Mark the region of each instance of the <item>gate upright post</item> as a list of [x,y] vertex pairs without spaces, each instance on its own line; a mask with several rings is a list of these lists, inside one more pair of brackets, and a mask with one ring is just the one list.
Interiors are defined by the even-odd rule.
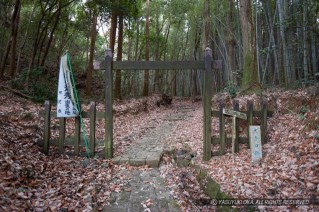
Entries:
[[112,95],[113,91],[113,87],[112,83],[113,79],[112,72],[112,53],[111,49],[106,49],[105,54],[106,69],[105,70],[105,159],[109,159],[113,157],[113,99]]
[[90,106],[90,146],[90,153],[91,157],[94,157],[95,153],[95,147],[96,143],[95,139],[96,127],[96,103],[95,101],[91,101]]
[[59,130],[59,154],[64,154],[64,150],[65,136],[65,129],[66,119],[64,116],[63,118],[59,118],[60,129]]
[[204,83],[204,87],[203,91],[204,91],[203,95],[204,119],[204,125],[203,130],[204,128],[204,140],[203,151],[204,155],[203,156],[203,160],[207,161],[210,160],[211,156],[211,131],[212,133],[211,124],[211,109],[212,89],[213,76],[212,69],[212,51],[208,46],[205,50],[205,64]]
[[43,151],[47,156],[49,152],[50,134],[51,134],[50,131],[51,109],[51,105],[50,101],[45,101],[45,113],[44,120],[44,138]]

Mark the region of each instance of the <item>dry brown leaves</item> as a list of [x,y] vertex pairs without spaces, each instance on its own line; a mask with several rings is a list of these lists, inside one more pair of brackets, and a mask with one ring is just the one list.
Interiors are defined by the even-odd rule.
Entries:
[[[165,180],[168,186],[172,190],[171,192],[173,196],[177,201],[179,205],[183,211],[212,211],[216,210],[216,206],[210,204],[210,198],[204,194],[197,180],[195,172],[193,168],[189,167],[177,167],[171,163],[166,163],[168,164],[160,166],[161,175]],[[170,156],[164,155],[165,158]]]
[[[319,99],[315,87],[306,90],[286,91],[278,91],[267,92],[265,96],[270,102],[270,107],[275,109],[275,117],[269,118],[268,127],[269,142],[263,146],[263,158],[259,164],[251,164],[250,151],[245,145],[240,146],[240,151],[235,158],[234,163],[230,153],[219,157],[213,157],[209,162],[204,162],[201,157],[198,157],[195,163],[208,170],[212,178],[216,180],[221,185],[221,189],[235,198],[246,198],[250,199],[255,198],[282,199],[303,199],[314,200],[319,198],[319,113],[318,109]],[[197,111],[193,120],[190,120],[184,127],[191,127],[192,132],[186,130],[179,133],[184,137],[189,138],[188,144],[202,156],[202,125],[200,120],[202,119],[202,111]],[[300,210],[314,210],[319,207],[312,205],[300,206],[286,205],[284,206],[260,206],[259,209],[280,210],[288,210],[294,208]],[[260,102],[258,96],[246,96],[238,98],[244,110],[247,99],[251,99],[256,103]],[[217,103],[219,98],[226,98],[226,107],[231,108],[231,98],[225,97],[215,97],[213,104]],[[213,131],[215,135],[218,131],[218,120],[213,119]],[[218,149],[218,146],[214,145],[212,149]],[[255,104],[257,110],[259,105]]]
[[[202,161],[202,114],[201,103],[181,102],[179,104],[192,105],[195,109],[193,116],[186,121],[176,122],[177,130],[168,139],[173,148],[182,148],[186,144],[196,151],[198,156],[194,163],[208,170],[212,178],[221,185],[221,189],[235,198],[259,198],[282,199],[305,198],[310,199],[319,197],[319,128],[319,103],[317,87],[304,90],[287,91],[275,90],[267,92],[264,97],[269,101],[270,106],[275,112],[275,116],[269,119],[268,124],[269,142],[263,146],[263,158],[259,164],[250,164],[250,151],[244,145],[240,145],[240,151],[233,162],[229,153],[223,156],[213,158],[207,162]],[[44,156],[36,145],[36,140],[42,137],[43,121],[39,118],[38,113],[43,107],[15,97],[10,94],[0,95],[0,209],[7,211],[29,210],[40,211],[47,210],[56,211],[60,209],[71,210],[84,210],[101,209],[112,191],[119,191],[125,187],[126,177],[119,174],[121,169],[131,169],[131,167],[113,165],[110,161],[96,158],[88,160],[83,158],[73,157],[57,157],[54,148],[50,149],[50,156]],[[157,127],[162,121],[162,117],[171,112],[175,108],[155,107],[156,96],[153,100],[129,100],[114,103],[114,135],[115,155],[121,154],[133,142],[150,129],[149,123]],[[202,193],[191,169],[187,168],[183,169],[167,164],[161,171],[184,211],[199,210],[205,210],[205,202],[207,197]],[[262,210],[316,210],[315,206],[258,206]],[[239,98],[241,109],[245,109],[247,99],[254,100],[257,110],[259,106],[259,96],[245,96]],[[104,121],[98,121],[97,126],[97,139],[104,139]],[[231,100],[226,94],[214,97],[213,102],[214,108],[218,99],[226,97],[226,105],[231,109]],[[56,121],[53,125],[52,137],[58,137],[58,125]],[[213,119],[213,134],[218,133],[218,120]],[[67,135],[71,135],[73,131],[72,124],[68,124]],[[103,111],[103,104],[98,104],[98,110]],[[152,202],[144,202],[146,208]],[[88,109],[88,105],[83,105],[84,110]],[[121,179],[117,181],[111,181],[115,178]],[[246,128],[241,127],[242,133]],[[214,150],[219,147],[213,146]]]
[[[39,111],[43,110],[43,105],[36,105],[29,101],[22,99],[0,90],[1,94],[0,115],[0,211],[22,211],[26,210],[37,211],[91,211],[94,209],[101,210],[112,192],[114,191],[118,192],[125,188],[125,186],[128,181],[127,176],[120,174],[122,169],[129,170],[135,168],[124,165],[113,165],[111,161],[99,158],[89,159],[77,157],[61,156],[57,154],[56,148],[50,146],[50,153],[48,157],[40,152],[41,149],[36,145],[38,140],[42,138],[43,128],[43,120],[39,115]],[[123,145],[123,137],[127,136],[133,141],[148,129],[145,124],[161,115],[158,110],[153,110],[149,117],[147,112],[144,107],[142,112],[137,110],[144,103],[146,99],[133,101],[128,105],[129,109],[125,109],[125,104],[115,103],[115,141],[116,150],[115,154],[122,152],[129,144]],[[69,137],[74,131],[74,120],[68,118],[66,133]],[[58,137],[58,120],[54,119],[51,128],[52,130],[51,137],[54,138]],[[97,126],[98,136],[103,139],[104,133],[104,124],[101,120]],[[141,116],[126,114],[124,113],[130,113],[141,113]],[[83,105],[84,110],[88,109],[89,105]],[[102,106],[98,104],[98,110],[103,110]],[[155,109],[155,106],[149,105],[148,108]],[[85,120],[87,131],[89,122]],[[151,97],[148,104],[153,104],[152,100]]]

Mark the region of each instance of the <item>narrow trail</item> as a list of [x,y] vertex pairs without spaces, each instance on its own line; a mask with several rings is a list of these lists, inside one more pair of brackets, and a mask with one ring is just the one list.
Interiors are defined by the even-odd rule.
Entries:
[[115,212],[124,211],[130,212],[145,211],[160,211],[173,212],[181,211],[177,203],[173,198],[170,190],[165,183],[158,168],[160,164],[161,157],[166,144],[168,143],[162,142],[167,138],[177,129],[176,121],[185,121],[192,116],[193,109],[195,108],[183,106],[177,106],[176,110],[173,110],[165,116],[162,124],[155,127],[144,135],[137,141],[133,143],[125,153],[114,158],[112,162],[119,164],[127,163],[133,166],[141,166],[148,165],[150,168],[139,170],[123,170],[121,174],[126,176],[129,180],[125,190],[120,192],[113,192],[107,206],[104,207],[103,211],[108,212],[117,211]]

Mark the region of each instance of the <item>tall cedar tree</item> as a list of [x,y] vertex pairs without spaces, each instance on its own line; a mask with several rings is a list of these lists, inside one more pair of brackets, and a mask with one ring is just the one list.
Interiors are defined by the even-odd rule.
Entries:
[[260,87],[258,79],[257,59],[256,50],[256,45],[255,30],[253,18],[252,13],[252,5],[251,0],[240,0],[240,11],[241,27],[242,33],[243,53],[244,63],[243,68],[242,89],[246,91],[256,91],[260,90]]
[[[145,61],[149,61],[149,0],[146,0],[146,18],[145,35],[146,42],[145,51]],[[145,70],[144,73],[144,85],[143,94],[144,96],[148,96],[149,92],[149,70]]]

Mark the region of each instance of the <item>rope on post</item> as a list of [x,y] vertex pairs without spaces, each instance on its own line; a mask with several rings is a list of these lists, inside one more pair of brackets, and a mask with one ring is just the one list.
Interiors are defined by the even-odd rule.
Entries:
[[[83,137],[85,143],[87,155],[88,155],[88,158],[90,158],[90,156],[88,144],[87,136],[84,123],[83,121],[82,112],[81,114],[81,109],[79,101],[78,94],[77,90],[75,86],[75,82],[72,68],[71,64],[70,57],[69,53],[67,51],[67,57],[68,67],[70,70],[71,79],[72,81],[70,82],[74,85],[70,86],[74,89],[73,90],[75,96],[76,106],[79,112],[79,117],[81,125]],[[94,151],[93,149],[92,151]]]

